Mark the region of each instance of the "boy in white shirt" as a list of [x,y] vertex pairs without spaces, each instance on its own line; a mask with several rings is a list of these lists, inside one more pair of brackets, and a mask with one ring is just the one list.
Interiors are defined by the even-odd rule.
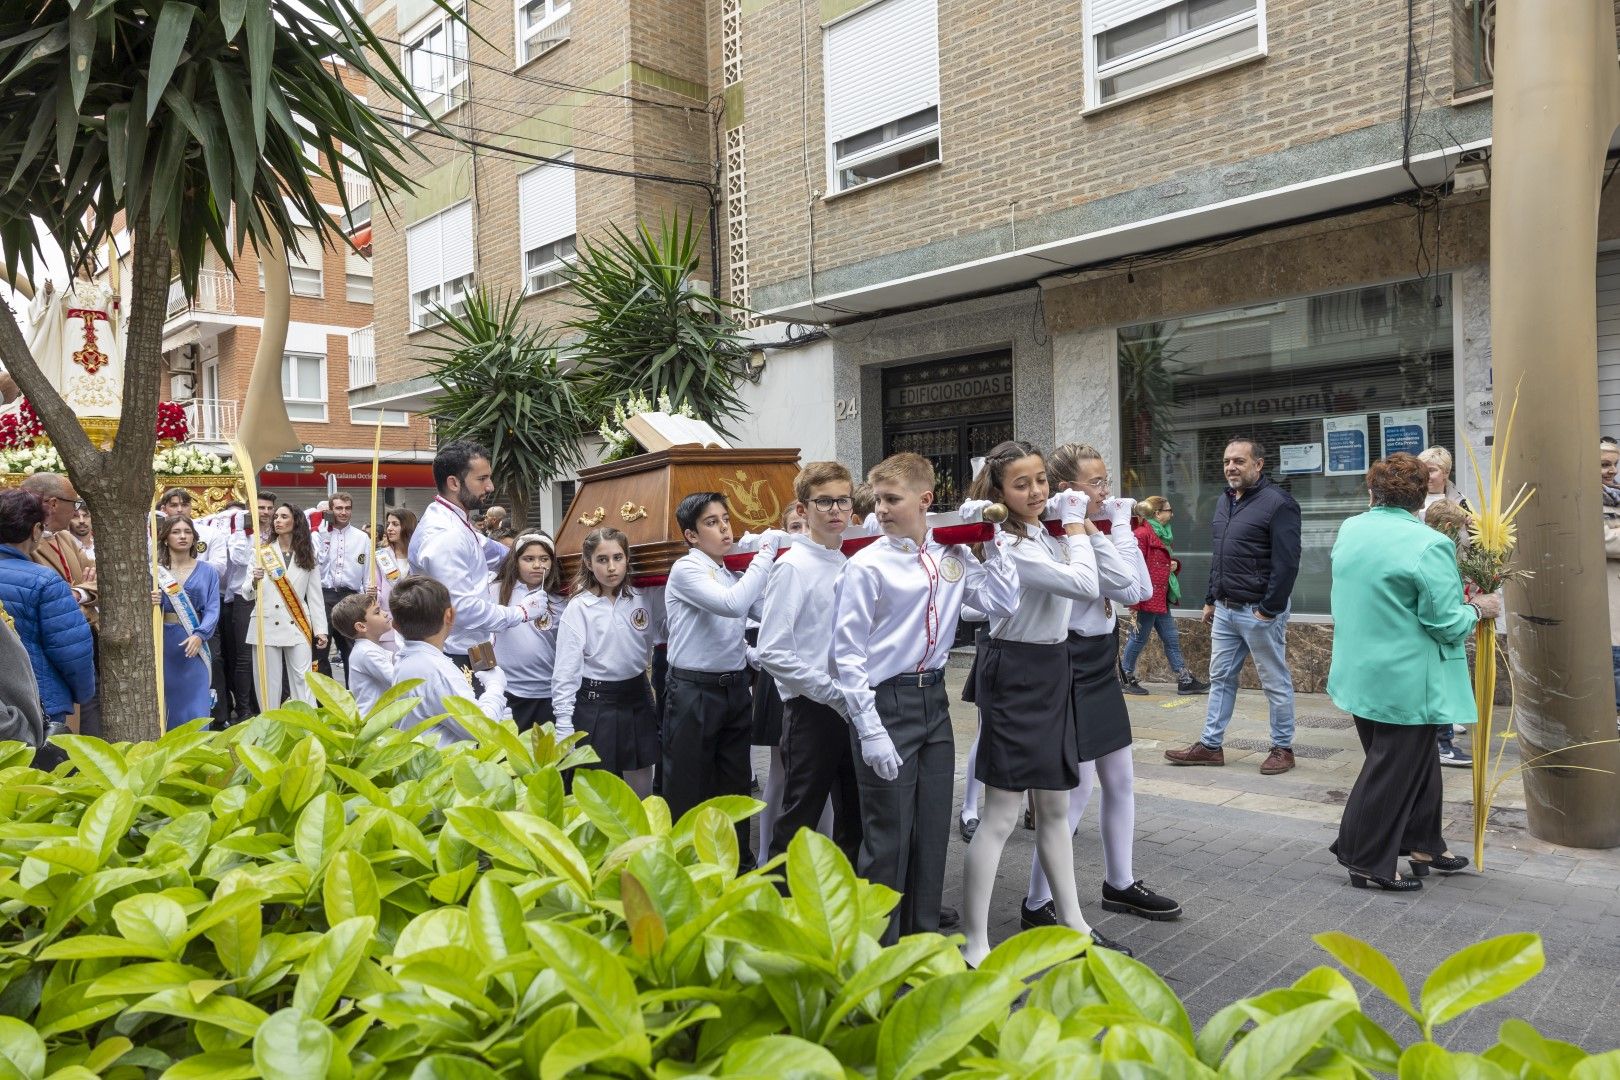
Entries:
[[857,873],[902,892],[903,899],[882,941],[891,945],[903,934],[938,931],[954,782],[954,745],[943,675],[964,600],[991,618],[1011,618],[1018,605],[1018,579],[1013,563],[996,545],[986,545],[982,564],[965,545],[942,545],[931,537],[926,520],[936,478],[931,464],[918,454],[901,452],[882,461],[868,473],[883,535],[849,559],[837,584],[832,659],[862,761],[855,763],[863,829]]
[[783,853],[800,828],[815,828],[830,796],[834,799],[834,839],[853,863],[858,859],[861,833],[858,789],[843,697],[832,677],[828,659],[832,643],[835,583],[846,562],[840,542],[851,515],[854,489],[849,471],[838,462],[807,463],[795,479],[796,510],[807,518],[808,531],[775,560],[766,586],[757,649],[757,662],[774,680],[783,700],[782,761],[785,782],[782,803],[766,845],[770,857]]
[[[409,575],[396,584],[390,598],[391,617],[402,644],[395,661],[395,681],[424,680],[415,692],[419,701],[415,709],[395,725],[405,731],[432,717],[443,718],[431,731],[441,748],[458,741],[472,741],[475,737],[453,718],[446,715],[445,701],[452,696],[472,700],[471,674],[462,672],[444,653],[444,643],[454,627],[455,613],[448,588],[436,580],[420,575]],[[499,669],[481,673],[485,691],[475,702],[488,718],[499,722],[505,711],[505,676]]]
[[383,611],[374,595],[362,591],[346,595],[334,606],[331,619],[331,632],[351,642],[347,669],[348,685],[362,720],[370,713],[382,695],[395,684],[394,657],[380,644],[380,640],[391,628],[390,616]]
[[[745,619],[763,591],[772,561],[789,537],[779,529],[766,530],[748,570],[738,579],[724,565],[723,558],[734,548],[729,512],[724,496],[715,491],[686,495],[675,514],[691,550],[671,567],[665,592],[668,645],[667,704],[662,723],[662,792],[674,820],[708,798],[728,794],[747,795],[750,786],[751,674],[746,661]],[[738,824],[741,869],[753,868],[747,820]]]

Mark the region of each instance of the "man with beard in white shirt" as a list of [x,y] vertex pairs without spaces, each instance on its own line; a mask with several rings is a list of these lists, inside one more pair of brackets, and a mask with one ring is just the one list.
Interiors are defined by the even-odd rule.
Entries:
[[[354,496],[346,491],[338,491],[329,498],[327,513],[312,537],[317,557],[323,596],[329,623],[335,606],[349,596],[369,587],[371,542],[364,532],[352,524]],[[347,666],[353,643],[349,636],[334,634],[347,681]],[[316,669],[331,677],[330,652],[317,658]]]
[[850,559],[837,582],[832,660],[861,759],[855,766],[860,794],[862,837],[857,873],[904,894],[882,942],[891,945],[903,934],[938,931],[954,782],[954,745],[943,675],[964,600],[991,618],[1011,618],[1018,605],[1018,578],[1011,560],[994,545],[987,545],[983,564],[964,545],[942,545],[931,536],[926,522],[935,480],[932,464],[918,454],[901,452],[882,461],[869,472],[882,536]]
[[408,547],[408,561],[414,574],[438,579],[449,591],[456,618],[443,646],[443,654],[458,667],[469,667],[469,650],[474,646],[489,642],[493,633],[528,621],[531,614],[526,607],[497,605],[487,597],[490,574],[508,554],[507,549],[477,531],[470,520],[473,512],[484,507],[493,495],[494,484],[488,450],[471,440],[456,440],[438,449],[433,466],[438,495],[424,510]]

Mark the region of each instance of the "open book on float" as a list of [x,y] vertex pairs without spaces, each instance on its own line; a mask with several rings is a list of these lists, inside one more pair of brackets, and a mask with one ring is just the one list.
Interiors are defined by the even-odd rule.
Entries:
[[646,412],[631,415],[625,422],[625,429],[646,452],[652,453],[678,446],[696,446],[706,448],[732,449],[731,445],[707,422],[699,419],[661,412]]

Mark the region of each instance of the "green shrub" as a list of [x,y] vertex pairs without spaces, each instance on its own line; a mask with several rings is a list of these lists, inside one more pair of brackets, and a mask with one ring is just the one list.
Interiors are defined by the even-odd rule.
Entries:
[[[399,686],[364,720],[337,684],[315,677],[321,709],[295,703],[220,734],[190,724],[153,743],[112,746],[83,736],[59,739],[71,761],[50,775],[31,768],[26,747],[0,745],[0,1078],[432,1078],[686,1076],[968,1078],[1365,1076],[1598,1078],[1620,1076],[1617,1054],[1595,1059],[1511,1020],[1486,1056],[1452,1054],[1426,1040],[1406,1049],[1364,1015],[1352,983],[1332,967],[1224,1009],[1197,1033],[1176,996],[1149,968],[1060,927],[1023,933],[999,946],[978,970],[967,970],[951,939],[925,933],[884,949],[877,941],[897,895],[859,879],[830,840],[801,832],[785,859],[739,877],[734,823],[759,808],[747,797],[718,798],[672,822],[662,799],[638,800],[618,778],[581,770],[566,794],[560,770],[592,757],[544,728],[523,736],[453,702],[481,743],[438,750],[392,727],[413,705]],[[1345,935],[1321,936],[1332,956],[1409,1012],[1425,1034],[1528,980],[1543,966],[1539,940],[1514,934],[1465,949],[1430,975],[1418,1006],[1384,956]]]

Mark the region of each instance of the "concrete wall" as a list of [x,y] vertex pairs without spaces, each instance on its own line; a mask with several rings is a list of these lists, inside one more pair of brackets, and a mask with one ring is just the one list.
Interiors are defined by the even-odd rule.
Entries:
[[834,385],[835,348],[830,341],[821,340],[797,348],[766,350],[758,383],[744,383],[738,390],[749,411],[742,420],[733,422],[736,445],[760,447],[798,447],[803,461],[852,459],[838,457],[836,411]]

